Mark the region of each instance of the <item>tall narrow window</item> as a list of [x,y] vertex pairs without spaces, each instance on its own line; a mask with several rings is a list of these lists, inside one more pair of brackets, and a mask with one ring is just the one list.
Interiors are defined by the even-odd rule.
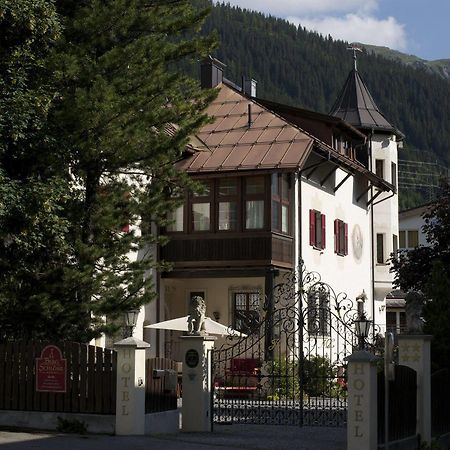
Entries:
[[255,176],[249,177],[245,180],[245,229],[263,229],[265,224],[264,219],[265,213],[264,209],[265,191],[265,180],[264,176]]
[[168,232],[180,232],[184,231],[184,205],[179,205],[175,210],[170,212],[168,215],[168,219],[170,222],[167,226],[166,228]]
[[217,195],[218,193],[218,231],[235,231],[238,227],[238,178],[225,178],[218,180]]
[[247,334],[249,334],[256,329],[260,321],[260,296],[259,292],[237,292],[233,294],[233,327],[237,330]]
[[326,243],[326,224],[325,215],[318,211],[314,210],[310,210],[310,245],[318,249],[325,249]]
[[291,183],[289,174],[272,174],[272,229],[284,233],[289,233],[289,226],[290,228],[289,219],[290,215],[289,211],[290,205],[290,185]]
[[405,230],[400,230],[399,233],[399,247],[402,249],[406,248],[406,234]]
[[167,218],[169,222],[166,227],[166,231],[171,232],[183,232],[185,228],[185,196],[186,194],[184,190],[180,188],[181,189],[177,189],[172,193],[171,198],[175,201],[179,202],[179,205],[173,210],[168,213]]
[[395,311],[387,311],[386,314],[386,327],[387,331],[393,332],[396,333],[397,331],[397,315]]
[[311,291],[308,295],[308,308],[307,312],[308,322],[308,331],[311,335],[328,336],[330,335],[330,310],[328,293],[323,291]]
[[341,220],[337,219],[334,221],[334,225],[335,253],[343,256],[348,254],[348,224]]
[[406,316],[406,312],[402,311],[400,311],[399,314],[400,332],[405,332],[407,329]]
[[393,235],[393,249],[394,257],[398,256],[397,255],[398,249],[398,239],[397,235]]
[[395,163],[393,161],[391,164],[391,181],[393,186],[396,187],[397,187],[397,168]]
[[375,172],[377,176],[384,179],[384,160],[376,159],[375,162]]
[[419,246],[419,239],[418,230],[408,230],[408,235],[407,233],[408,239],[408,248],[415,248]]
[[211,225],[211,182],[203,182],[204,188],[201,193],[194,193],[192,201],[192,231],[210,231]]
[[377,237],[377,250],[376,254],[377,258],[377,263],[379,264],[383,264],[385,263],[384,250],[384,235],[382,234],[377,234],[376,239]]

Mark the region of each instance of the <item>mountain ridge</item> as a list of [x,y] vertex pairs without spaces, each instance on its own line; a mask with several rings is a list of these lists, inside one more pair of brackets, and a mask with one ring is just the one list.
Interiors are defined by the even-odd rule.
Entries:
[[359,42],[355,42],[355,44],[369,52],[400,62],[406,65],[410,65],[419,68],[423,68],[442,77],[450,82],[450,58],[431,60],[424,59],[412,54],[409,54],[398,51],[385,46],[378,46]]

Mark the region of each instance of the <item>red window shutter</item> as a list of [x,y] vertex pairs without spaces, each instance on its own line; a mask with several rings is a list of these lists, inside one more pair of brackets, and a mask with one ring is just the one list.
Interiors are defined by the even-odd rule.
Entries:
[[339,220],[337,219],[335,219],[334,224],[334,252],[337,253],[339,252]]
[[321,229],[322,245],[322,249],[325,249],[326,247],[326,221],[325,216],[323,213],[321,216]]
[[316,236],[315,217],[315,212],[314,210],[310,210],[309,214],[310,218],[310,244],[311,246],[315,246],[316,244]]
[[344,254],[347,255],[348,253],[348,224],[346,223],[344,223],[344,231],[345,235],[344,240]]

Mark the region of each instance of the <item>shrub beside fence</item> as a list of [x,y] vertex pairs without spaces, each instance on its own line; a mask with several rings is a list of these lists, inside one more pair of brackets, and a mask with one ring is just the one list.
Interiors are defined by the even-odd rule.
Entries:
[[49,342],[14,342],[0,343],[0,410],[83,413],[104,414],[115,414],[116,404],[116,380],[117,360],[116,353],[112,350],[71,342],[64,341],[56,344],[62,352],[63,356],[67,361],[67,391],[63,393],[36,392],[36,358],[40,357],[42,350]]

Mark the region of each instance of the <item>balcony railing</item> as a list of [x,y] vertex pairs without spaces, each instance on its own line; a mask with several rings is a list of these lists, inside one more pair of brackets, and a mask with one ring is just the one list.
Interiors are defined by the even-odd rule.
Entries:
[[160,249],[161,259],[172,263],[176,266],[208,266],[213,262],[218,266],[236,266],[252,264],[261,266],[275,263],[291,269],[293,261],[293,238],[269,233],[260,234],[224,236],[203,234],[196,235],[172,236],[168,244]]

